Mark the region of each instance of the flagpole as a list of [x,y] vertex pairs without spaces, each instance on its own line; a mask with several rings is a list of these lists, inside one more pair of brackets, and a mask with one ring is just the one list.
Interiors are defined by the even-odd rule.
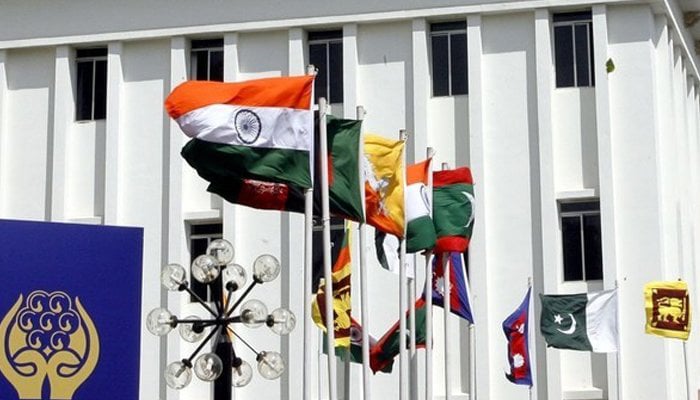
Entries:
[[[364,400],[371,400],[370,377],[370,353],[369,330],[368,295],[366,245],[366,224],[360,222],[359,229],[360,265],[359,269],[360,279],[360,294],[361,314],[362,336],[362,370],[363,390]],[[363,120],[366,113],[363,106],[356,106],[356,116],[358,120]],[[364,177],[361,173],[361,187],[364,188]],[[360,145],[362,155],[364,146],[362,139]],[[363,199],[362,203],[364,209],[364,190],[361,190]]]
[[[305,399],[311,399],[312,378],[314,375],[310,367],[313,363],[313,353],[311,344],[313,337],[313,330],[311,312],[313,297],[312,291],[313,247],[313,187],[305,189],[304,196],[305,205],[304,222],[304,306],[303,312],[304,318],[304,327],[303,384],[303,394]],[[315,68],[312,64],[307,67],[307,75],[315,74]]]
[[[425,288],[424,292],[426,305],[425,336],[426,341],[425,354],[425,396],[426,400],[432,400],[433,396],[432,386],[433,368],[432,362],[433,350],[433,326],[432,322],[433,286],[433,274],[430,262],[430,258],[432,251],[427,251],[424,256],[425,260]],[[434,155],[434,149],[429,146],[426,150],[427,158],[431,159]],[[430,163],[429,180],[429,184],[432,194],[432,159]],[[431,219],[432,217],[432,205],[430,211]]]
[[[405,216],[404,218],[404,235],[400,242],[399,273],[399,307],[400,311],[399,324],[400,370],[399,378],[400,392],[400,400],[408,400],[408,374],[406,328],[407,290],[407,273],[405,265],[406,256],[405,223]],[[399,135],[401,140],[405,142],[407,137],[406,129],[401,129]],[[402,168],[404,169],[403,184],[405,189],[405,150],[402,156],[403,157]],[[404,201],[404,216],[405,214],[405,199]]]
[[[532,305],[530,300],[531,300],[532,276],[528,276],[528,306],[527,311],[528,331],[526,332],[528,340],[526,344],[528,351],[528,362],[530,366],[530,375],[532,378],[532,371],[531,367],[529,351],[530,347],[529,339],[531,336],[529,331],[530,329],[530,308]],[[528,388],[529,390],[529,400],[532,400],[532,379],[531,383]]]
[[414,269],[413,278],[409,278],[408,297],[410,299],[409,304],[409,319],[408,323],[409,327],[409,347],[410,369],[410,377],[409,379],[411,384],[410,397],[412,400],[417,398],[417,386],[418,382],[417,375],[417,362],[416,351],[417,347],[416,340],[416,310],[415,306],[416,292],[416,273],[415,266],[417,257],[415,253],[412,255]]
[[687,342],[684,340],[682,344],[683,346],[684,365],[685,369],[686,390],[687,396],[687,400],[691,400],[690,385],[690,379],[688,373],[688,367],[687,346]]
[[620,310],[619,297],[619,283],[617,279],[615,281],[615,289],[618,296],[618,300],[616,308],[616,317],[618,329],[617,336],[617,350],[615,354],[616,363],[615,361],[616,375],[616,384],[617,400],[623,400],[621,395],[622,391],[621,386],[621,373],[620,356],[621,348],[620,344],[619,323]]
[[327,352],[329,383],[329,400],[337,400],[337,381],[335,353],[334,310],[332,272],[331,266],[329,197],[328,189],[329,175],[327,165],[328,165],[326,119],[327,103],[325,98],[319,98],[319,130],[320,158],[319,162],[321,173],[322,224],[323,230],[323,262],[325,282],[325,319],[327,334],[327,344],[326,348]]
[[[445,400],[450,400],[451,396],[450,389],[450,379],[449,356],[451,347],[451,343],[449,331],[449,318],[451,310],[451,265],[448,260],[450,253],[442,253],[443,280],[444,282],[443,305],[444,311],[444,366],[445,388]],[[447,170],[449,167],[447,163],[442,163],[442,170]]]
[[[475,333],[475,328],[473,323],[469,323],[469,399],[472,400],[476,398],[476,361],[475,352],[476,348]],[[465,285],[470,285],[466,270],[461,271],[465,277]],[[469,287],[467,292],[469,296],[468,300],[471,308],[472,301],[471,300],[471,287]],[[462,266],[466,266],[467,264],[464,259],[464,255],[462,253]]]

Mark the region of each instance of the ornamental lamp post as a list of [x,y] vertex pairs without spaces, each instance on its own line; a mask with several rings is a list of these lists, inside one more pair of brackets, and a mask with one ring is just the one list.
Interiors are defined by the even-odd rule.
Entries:
[[[230,400],[232,387],[243,387],[251,381],[253,374],[250,364],[238,356],[231,342],[231,336],[235,337],[254,353],[258,371],[263,378],[273,380],[278,378],[285,372],[285,363],[280,353],[273,351],[257,351],[233,329],[233,325],[242,324],[250,328],[257,328],[265,324],[273,332],[279,335],[289,334],[296,326],[296,317],[289,309],[278,308],[269,313],[266,305],[258,299],[246,299],[255,286],[272,281],[280,274],[280,263],[273,255],[265,254],[257,257],[253,265],[253,279],[232,305],[232,295],[246,285],[247,275],[243,266],[233,263],[234,249],[230,242],[223,239],[211,241],[206,253],[195,258],[191,266],[192,278],[210,286],[215,310],[189,287],[185,268],[178,264],[167,264],[162,269],[161,284],[170,291],[185,291],[210,314],[210,318],[202,319],[194,315],[181,318],[173,315],[165,308],[156,308],[147,315],[146,324],[148,331],[157,336],[164,336],[177,327],[182,339],[191,343],[201,342],[189,357],[170,363],[163,374],[168,386],[179,391],[191,382],[193,372],[200,380],[214,382],[214,400]],[[211,352],[200,354],[201,350],[213,339]],[[237,315],[232,315],[239,309]]]

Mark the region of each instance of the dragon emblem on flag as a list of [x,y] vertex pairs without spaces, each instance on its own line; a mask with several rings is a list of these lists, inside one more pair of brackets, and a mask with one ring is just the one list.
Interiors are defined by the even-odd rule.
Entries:
[[25,298],[21,293],[18,299],[0,322],[0,336],[2,340],[0,347],[0,372],[10,382],[17,392],[19,399],[42,399],[42,388],[44,381],[48,378],[51,400],[71,400],[76,391],[88,378],[95,368],[99,358],[100,346],[97,329],[78,297],[71,298],[67,293],[60,291],[49,292],[36,289]]

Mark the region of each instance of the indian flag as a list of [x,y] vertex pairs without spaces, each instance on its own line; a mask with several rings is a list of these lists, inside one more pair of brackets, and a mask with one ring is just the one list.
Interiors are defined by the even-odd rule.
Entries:
[[306,189],[312,186],[311,167],[314,137],[313,130],[313,114],[311,110],[311,99],[313,76],[269,78],[233,83],[201,81],[188,81],[175,88],[165,101],[165,108],[187,136],[192,138],[182,150],[182,155],[193,168],[207,181],[248,178],[264,181],[294,184]]
[[419,163],[413,164],[407,167],[406,174],[405,209],[405,216],[407,223],[407,233],[406,252],[411,253],[433,248],[436,241],[436,234],[432,219],[430,214],[432,209],[432,191],[430,187],[431,163],[432,159],[428,159]]

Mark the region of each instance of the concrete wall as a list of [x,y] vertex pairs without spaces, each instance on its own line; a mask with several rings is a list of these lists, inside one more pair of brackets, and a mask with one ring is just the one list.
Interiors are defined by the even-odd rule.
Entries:
[[[145,231],[143,312],[162,304],[183,315],[204,314],[180,295],[157,290],[160,264],[188,261],[187,225],[222,220],[225,236],[235,242],[237,263],[249,268],[259,253],[278,255],[285,267],[281,279],[255,290],[254,297],[264,299],[270,308],[289,307],[298,315],[298,328],[288,339],[246,330],[241,334],[257,349],[281,350],[288,362],[288,372],[280,381],[266,382],[256,374],[250,386],[236,391],[237,400],[258,397],[301,399],[304,368],[321,377],[320,391],[326,388],[325,357],[303,367],[301,216],[228,205],[206,191],[206,184],[178,155],[186,138],[161,109],[165,96],[188,75],[190,37],[224,37],[225,79],[231,81],[302,73],[308,59],[305,28],[344,30],[345,102],[331,105],[334,115],[354,116],[357,104],[366,107],[365,131],[396,138],[400,129],[408,129],[407,160],[423,159],[426,145],[436,150],[434,167],[471,165],[476,182],[477,216],[470,256],[471,285],[475,317],[476,389],[480,398],[505,399],[526,397],[527,388],[510,384],[502,377],[506,358],[501,322],[521,302],[530,277],[536,293],[576,293],[620,286],[621,314],[620,388],[616,356],[546,349],[539,333],[539,301],[533,296],[531,355],[536,379],[532,398],[685,399],[682,343],[643,334],[642,285],[650,280],[685,278],[693,290],[700,285],[700,205],[699,102],[694,60],[689,58],[671,17],[646,5],[618,5],[616,1],[593,6],[596,87],[555,89],[550,11],[537,2],[447,1],[433,4],[389,2],[305,5],[298,1],[281,5],[219,4],[218,8],[181,3],[111,4],[96,2],[44,2],[31,10],[17,2],[3,6],[0,27],[0,217],[142,226]],[[605,280],[598,282],[563,282],[557,200],[599,196],[601,203]],[[448,16],[468,22],[469,96],[431,97],[429,25]],[[104,121],[74,122],[74,48],[89,42],[109,47],[108,113]],[[210,385],[196,381],[179,393],[166,388],[161,378],[164,366],[195,348],[174,338],[159,340],[143,331],[141,399],[184,399],[208,397]],[[374,259],[373,230],[368,233],[370,333],[377,338],[399,318],[398,277],[381,269]],[[468,326],[451,319],[450,379],[452,398],[466,400],[469,389]],[[444,396],[444,332],[442,311],[435,309],[434,395]],[[371,377],[374,398],[397,398],[398,362],[392,374],[378,374]],[[699,339],[687,342],[692,392],[697,388]],[[351,398],[361,398],[361,370],[354,364],[349,371]],[[612,58],[617,70],[607,75],[603,63]],[[242,357],[253,363],[253,354],[238,344]],[[425,273],[418,267],[417,282],[422,285]],[[357,234],[353,255],[360,253]],[[358,295],[352,305],[359,311]]]

